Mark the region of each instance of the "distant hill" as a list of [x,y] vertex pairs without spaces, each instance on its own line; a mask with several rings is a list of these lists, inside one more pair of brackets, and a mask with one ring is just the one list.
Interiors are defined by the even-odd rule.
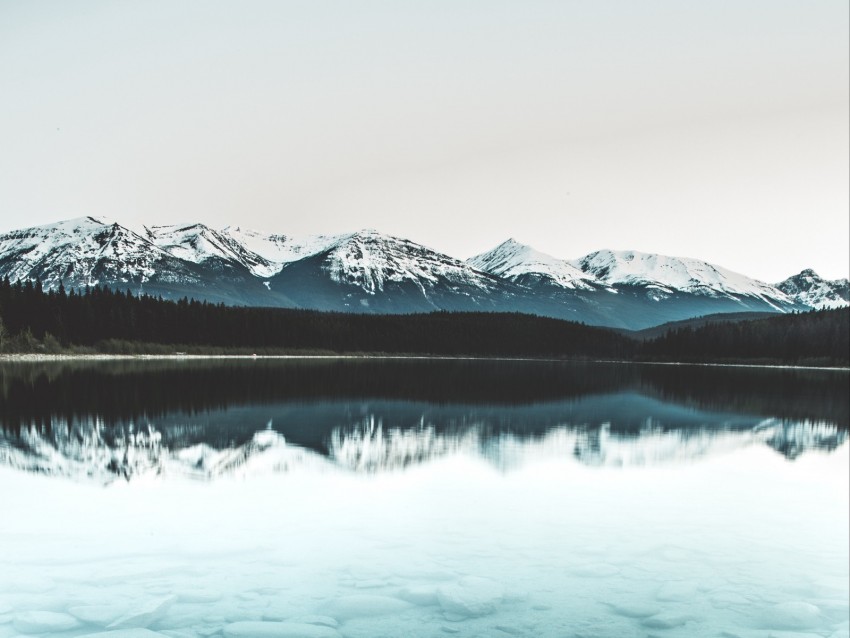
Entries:
[[711,323],[733,323],[741,321],[749,321],[776,316],[774,312],[741,312],[739,313],[719,313],[666,323],[641,330],[633,331],[619,331],[625,335],[640,340],[650,340],[663,335],[672,330],[689,327],[696,328]]
[[726,322],[710,322],[697,326],[687,326],[668,330],[663,335],[643,342],[638,350],[638,357],[646,359],[720,363],[727,362],[779,363],[791,365],[829,365],[850,366],[850,308],[840,308],[774,316],[750,321]]

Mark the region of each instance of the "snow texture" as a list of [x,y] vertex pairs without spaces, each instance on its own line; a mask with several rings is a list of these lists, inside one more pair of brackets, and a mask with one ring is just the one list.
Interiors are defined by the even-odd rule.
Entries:
[[775,285],[798,303],[817,309],[841,308],[850,306],[850,283],[849,279],[827,280],[822,278],[810,268]]
[[149,240],[156,245],[176,257],[200,265],[213,257],[245,266],[257,277],[267,277],[278,271],[280,267],[261,256],[251,251],[228,235],[214,230],[202,224],[192,224],[183,226],[154,226],[146,229]]
[[425,295],[428,287],[442,281],[458,284],[467,284],[484,291],[493,287],[492,277],[479,272],[464,262],[436,252],[408,240],[384,235],[372,230],[365,230],[341,238],[329,248],[325,269],[333,281],[353,284],[372,294],[383,291],[388,283],[410,282],[418,286]]
[[326,250],[345,235],[311,235],[298,238],[281,234],[270,234],[255,230],[243,229],[238,226],[227,226],[220,232],[276,266],[272,274],[276,273],[286,264],[317,254]]
[[631,251],[602,250],[590,254],[573,262],[583,271],[607,285],[637,285],[655,289],[662,295],[678,292],[684,292],[703,296],[752,297],[760,299],[779,310],[783,304],[792,305],[792,300],[774,287],[718,266],[696,259],[675,257]]
[[[62,281],[70,281],[86,287],[101,284],[100,274],[109,274],[110,283],[127,282],[136,279],[146,281],[159,270],[164,270],[163,262],[169,255],[139,235],[117,224],[88,217],[10,232],[0,236],[0,275],[7,276],[13,281],[39,277],[46,288],[56,287]],[[106,262],[112,267],[102,273],[97,273],[97,266]]]
[[593,290],[601,283],[595,277],[584,272],[569,261],[554,257],[536,250],[513,239],[509,239],[493,249],[469,259],[467,263],[478,269],[514,281],[525,275],[536,275],[558,286],[569,289]]

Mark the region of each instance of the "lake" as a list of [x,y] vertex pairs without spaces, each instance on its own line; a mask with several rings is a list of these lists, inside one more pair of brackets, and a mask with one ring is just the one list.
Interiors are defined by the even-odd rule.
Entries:
[[847,637],[850,633],[848,371],[560,362],[384,359],[198,360],[0,362],[0,637],[109,635],[114,638],[283,636],[364,638],[409,636],[646,637]]

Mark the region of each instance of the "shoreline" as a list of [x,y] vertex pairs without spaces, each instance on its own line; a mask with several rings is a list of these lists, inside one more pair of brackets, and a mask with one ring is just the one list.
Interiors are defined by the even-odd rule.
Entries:
[[850,372],[850,366],[814,366],[779,364],[689,362],[587,359],[564,359],[540,357],[493,357],[450,355],[401,355],[379,354],[333,354],[311,355],[307,354],[275,355],[260,355],[224,354],[220,355],[192,354],[52,354],[30,353],[9,353],[0,355],[0,362],[114,361],[131,360],[172,360],[176,361],[207,360],[276,360],[333,359],[414,360],[501,361],[612,364],[713,367],[783,369]]

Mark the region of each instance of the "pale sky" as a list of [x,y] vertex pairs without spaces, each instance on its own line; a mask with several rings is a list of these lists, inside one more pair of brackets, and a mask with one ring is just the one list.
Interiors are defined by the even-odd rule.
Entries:
[[408,238],[463,259],[511,237],[559,257],[574,258],[602,248],[629,249],[700,258],[772,283],[809,266],[829,278],[848,277],[850,258],[850,14],[847,0],[625,1],[447,0],[409,1],[163,0],[0,0],[0,232],[85,215],[106,216],[130,225],[202,222],[218,227],[230,224],[287,234],[336,233],[368,228]]

